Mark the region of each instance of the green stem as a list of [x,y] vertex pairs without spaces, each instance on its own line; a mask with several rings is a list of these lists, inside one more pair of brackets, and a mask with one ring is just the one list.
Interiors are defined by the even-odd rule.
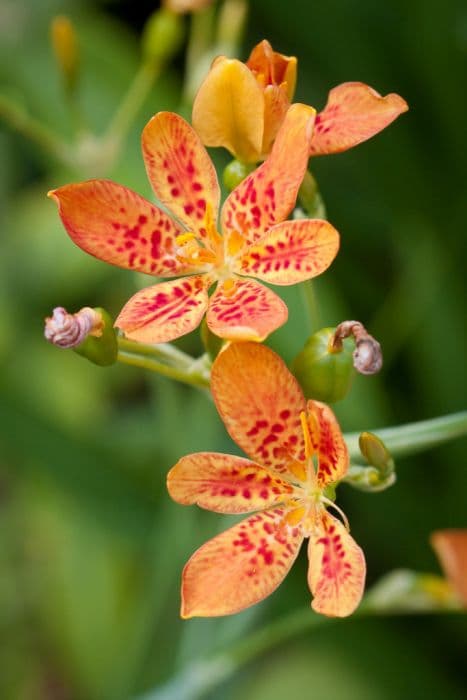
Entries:
[[178,381],[206,390],[209,388],[209,375],[204,356],[198,360],[191,360],[191,367],[178,367],[166,364],[158,360],[148,352],[133,352],[124,349],[120,346],[118,351],[117,360],[123,363],[149,370]]
[[71,150],[66,143],[60,140],[53,131],[50,130],[37,120],[32,117],[21,107],[7,97],[0,94],[0,115],[9,126],[24,136],[37,144],[60,161],[69,165],[71,160]]
[[118,341],[119,349],[135,354],[139,354],[161,360],[165,363],[173,367],[187,369],[192,367],[195,361],[192,356],[185,353],[169,343],[164,343],[153,345],[149,345],[132,341],[119,336]]
[[301,284],[301,291],[308,318],[309,332],[312,333],[321,326],[320,320],[319,305],[318,303],[314,285],[312,280],[307,280]]
[[[394,458],[406,456],[427,450],[461,436],[467,435],[467,410],[449,415],[427,420],[373,431],[384,443],[388,450]],[[356,460],[362,459],[358,442],[360,433],[349,433],[344,436],[349,449],[351,459]]]

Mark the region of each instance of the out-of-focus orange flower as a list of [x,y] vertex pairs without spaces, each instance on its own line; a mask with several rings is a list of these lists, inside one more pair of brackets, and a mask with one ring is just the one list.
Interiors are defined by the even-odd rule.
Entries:
[[212,4],[213,0],[164,0],[163,6],[172,11],[176,13],[185,13],[194,12],[198,10],[202,9]]
[[[182,617],[227,615],[238,612],[260,601],[273,592],[285,577],[297,556],[304,538],[308,538],[308,583],[313,596],[312,609],[325,615],[343,617],[351,614],[359,604],[363,593],[365,576],[364,555],[349,533],[346,517],[326,495],[327,487],[343,478],[348,470],[349,459],[346,445],[334,414],[324,403],[306,401],[300,387],[279,356],[265,346],[252,343],[233,343],[218,356],[212,368],[212,392],[219,412],[232,438],[252,459],[210,452],[187,455],[173,467],[168,476],[168,490],[173,499],[184,505],[196,504],[211,511],[233,514],[256,513],[204,544],[196,551],[185,567],[182,579]],[[328,512],[328,508],[338,510],[345,524]]]
[[449,529],[437,531],[432,533],[430,540],[440,562],[442,568],[447,578],[455,592],[464,606],[467,606],[467,529]]
[[[255,47],[246,63],[221,56],[216,59],[200,88],[194,102],[192,120],[205,146],[224,146],[237,158],[244,162],[256,162],[267,156],[293,97],[296,79],[296,57],[288,57],[274,51],[268,41],[264,40]],[[359,82],[347,82],[336,87],[330,91],[325,109],[317,115],[310,150],[312,156],[336,153],[346,150],[368,139],[383,129],[408,108],[407,103],[395,93],[383,97],[369,86]]]
[[[315,113],[312,108],[297,104],[290,107],[269,158],[231,193],[222,207],[220,233],[217,227],[220,193],[215,169],[197,134],[186,121],[174,113],[162,112],[154,116],[144,129],[142,137],[143,154],[149,178],[157,198],[170,211],[170,215],[131,190],[107,180],[95,180],[63,186],[48,194],[56,200],[63,223],[73,241],[85,251],[104,261],[121,267],[162,277],[185,277],[143,289],[128,301],[114,324],[131,339],[148,343],[167,342],[196,329],[207,310],[207,324],[213,333],[225,339],[261,341],[287,320],[287,306],[273,291],[250,277],[279,285],[290,285],[312,278],[328,268],[338,251],[339,235],[329,222],[317,219],[285,221],[293,208],[307,166],[309,146]],[[208,291],[214,283],[218,286],[210,297]]]

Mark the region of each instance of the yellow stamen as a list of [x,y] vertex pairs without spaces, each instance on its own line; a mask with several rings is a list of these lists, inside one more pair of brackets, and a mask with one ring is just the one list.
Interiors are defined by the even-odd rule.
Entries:
[[195,240],[196,238],[195,234],[192,232],[188,232],[183,234],[178,235],[175,239],[175,242],[177,246],[182,246],[186,244],[187,242]]
[[305,507],[302,506],[293,510],[289,511],[284,517],[283,521],[289,525],[294,526],[300,523],[305,515],[306,511]]
[[237,255],[244,246],[245,240],[241,233],[236,230],[233,230],[228,239],[227,246],[227,252],[229,256],[233,257]]
[[287,467],[290,472],[301,481],[307,481],[307,473],[306,468],[304,464],[295,460],[288,463]]
[[350,532],[350,528],[348,519],[344,512],[331,500],[326,497],[322,496],[320,500],[324,503],[330,508],[332,508],[338,512],[341,517],[343,521],[343,523],[347,531]]
[[305,452],[306,460],[310,459],[313,455],[313,449],[307,417],[305,412],[303,410],[300,414],[300,419],[304,438]]

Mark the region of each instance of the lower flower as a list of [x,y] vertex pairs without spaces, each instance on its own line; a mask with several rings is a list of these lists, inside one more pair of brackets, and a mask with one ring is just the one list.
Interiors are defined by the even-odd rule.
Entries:
[[[193,454],[182,458],[168,474],[168,490],[173,499],[184,505],[195,504],[212,511],[232,514],[255,513],[196,550],[184,569],[182,583],[182,617],[227,615],[238,612],[264,599],[282,582],[297,556],[304,538],[308,538],[308,583],[314,598],[312,604],[313,610],[326,615],[343,617],[351,614],[359,604],[363,593],[365,576],[365,556],[349,534],[347,519],[327,495],[328,487],[345,476],[349,462],[348,452],[336,419],[330,408],[316,401],[306,401],[298,384],[281,359],[271,349],[252,343],[234,343],[218,356],[212,368],[212,392],[218,409],[232,438],[244,449],[251,459],[209,452]],[[328,508],[334,509],[343,517],[343,522],[328,512]]]

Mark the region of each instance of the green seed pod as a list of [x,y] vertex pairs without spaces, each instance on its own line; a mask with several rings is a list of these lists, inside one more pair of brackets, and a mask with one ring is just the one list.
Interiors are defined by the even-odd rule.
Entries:
[[153,61],[157,62],[169,60],[172,56],[176,54],[182,44],[184,32],[183,20],[181,16],[165,8],[161,8],[153,13],[146,22],[143,32],[142,41],[142,47],[144,58],[148,61]]
[[223,172],[223,180],[224,184],[228,190],[230,192],[236,188],[255,168],[255,164],[248,163],[244,163],[238,160],[234,159],[226,166]]
[[331,350],[331,342],[334,336],[335,328],[324,328],[310,336],[303,349],[297,356],[292,364],[292,371],[302,387],[306,398],[318,400],[328,403],[333,403],[342,399],[347,395],[355,372],[353,365],[352,353],[355,345],[351,339],[344,339],[341,350]]
[[118,346],[116,334],[111,317],[105,309],[101,308],[92,309],[101,316],[102,322],[102,333],[100,336],[88,335],[81,344],[73,348],[76,353],[86,358],[95,364],[102,366],[108,366],[114,364],[117,360]]

